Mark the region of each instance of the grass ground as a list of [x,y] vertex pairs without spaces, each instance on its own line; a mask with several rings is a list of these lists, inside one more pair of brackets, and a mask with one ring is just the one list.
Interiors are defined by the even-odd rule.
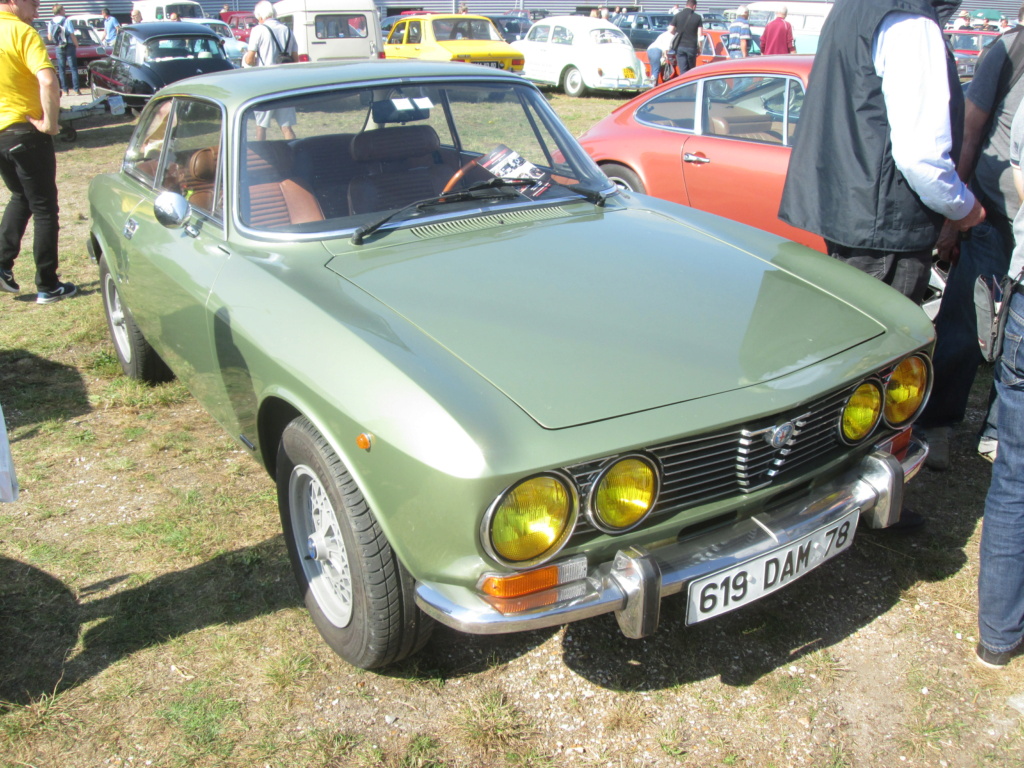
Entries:
[[[0,507],[0,766],[255,766],[508,767],[615,766],[1019,766],[1024,764],[1024,664],[998,674],[974,666],[977,541],[989,469],[967,445],[987,384],[982,376],[949,473],[925,473],[910,487],[909,502],[931,519],[924,533],[903,538],[862,533],[849,553],[764,601],[696,628],[683,627],[681,601],[667,600],[659,633],[643,641],[625,640],[610,616],[520,636],[485,638],[440,629],[419,656],[382,673],[351,668],[330,653],[311,626],[294,587],[278,523],[273,485],[176,383],[144,388],[121,376],[107,337],[95,271],[83,248],[89,223],[86,190],[91,175],[116,170],[133,125],[107,122],[82,127],[76,143],[59,145],[63,277],[80,284],[82,296],[42,308],[28,296],[0,298],[0,393],[23,491],[20,502]],[[553,94],[553,104],[576,134],[621,102],[613,97],[572,100]],[[30,283],[29,257],[19,263],[19,279]]]

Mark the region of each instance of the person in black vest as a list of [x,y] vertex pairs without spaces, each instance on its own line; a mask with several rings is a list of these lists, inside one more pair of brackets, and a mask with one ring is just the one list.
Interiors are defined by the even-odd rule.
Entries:
[[947,51],[941,29],[960,2],[945,0],[846,0],[836,3],[824,25],[801,113],[779,213],[781,220],[824,237],[829,254],[880,279],[920,304],[928,284],[932,251],[946,218],[963,232],[984,220],[984,209],[955,171],[963,129],[963,96],[952,55]]
[[676,56],[678,72],[682,74],[696,66],[696,59],[698,51],[698,35],[703,33],[702,22],[702,17],[695,11],[697,4],[696,0],[686,0],[685,8],[674,16],[670,25],[668,31],[676,36]]

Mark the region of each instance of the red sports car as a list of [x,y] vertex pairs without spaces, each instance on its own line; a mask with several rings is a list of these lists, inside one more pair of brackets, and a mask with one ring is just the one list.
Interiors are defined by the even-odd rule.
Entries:
[[777,216],[794,134],[814,56],[789,55],[726,60],[698,67],[627,102],[580,136],[581,145],[619,186],[704,210],[766,230],[823,251],[822,238],[783,223]]

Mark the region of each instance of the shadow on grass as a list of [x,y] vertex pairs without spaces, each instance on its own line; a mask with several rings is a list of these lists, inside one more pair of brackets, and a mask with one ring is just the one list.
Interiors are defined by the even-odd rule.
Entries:
[[91,412],[91,408],[83,380],[77,368],[43,358],[23,349],[0,349],[0,397],[9,427],[17,426],[22,430],[15,440],[22,441],[35,437],[39,430],[39,425],[55,420],[64,420]]
[[[301,604],[280,535],[255,545],[227,552],[197,566],[160,576],[139,586],[81,605],[63,583],[33,566],[0,556],[0,695],[0,699],[24,705],[41,696],[76,686],[133,653],[208,626],[238,623]],[[83,588],[82,595],[98,592],[130,577],[125,576]],[[79,639],[80,626],[91,625]]]

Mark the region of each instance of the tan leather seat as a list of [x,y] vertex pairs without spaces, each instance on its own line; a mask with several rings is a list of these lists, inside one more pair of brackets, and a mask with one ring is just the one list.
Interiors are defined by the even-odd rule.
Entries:
[[292,178],[293,158],[291,148],[286,142],[276,141],[252,142],[247,144],[246,176],[243,182],[243,205],[244,219],[249,226],[259,229],[274,229],[323,220],[324,216],[314,194],[298,181]]
[[189,160],[187,175],[182,184],[183,193],[193,207],[208,212],[214,212],[215,197],[214,192],[214,185],[216,180],[217,164],[219,152],[217,147],[208,147],[196,151]]
[[353,179],[348,188],[349,205],[352,215],[395,209],[416,201],[438,195],[456,170],[441,161],[439,137],[432,127],[423,125],[389,127],[356,134],[352,139],[351,152],[353,159],[361,166],[364,174]]

